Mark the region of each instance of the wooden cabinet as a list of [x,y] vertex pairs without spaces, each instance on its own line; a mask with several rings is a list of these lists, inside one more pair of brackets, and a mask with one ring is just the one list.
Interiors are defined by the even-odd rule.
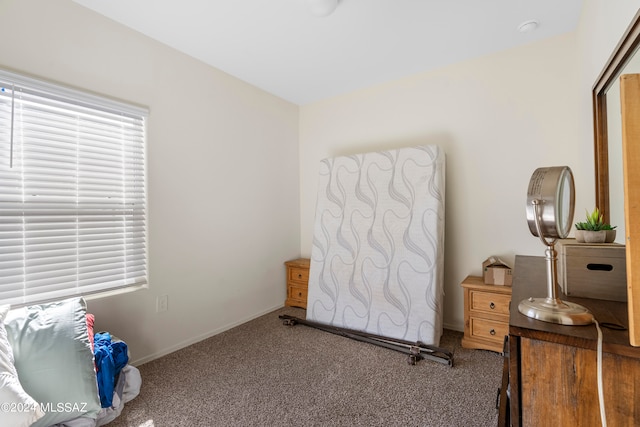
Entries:
[[307,303],[308,282],[309,276],[310,260],[305,258],[298,259],[285,262],[287,273],[287,297],[285,302],[285,306],[292,306],[306,309]]
[[462,342],[462,347],[490,350],[498,352],[503,352],[504,338],[509,332],[509,309],[511,298],[511,287],[507,286],[491,285],[484,284],[482,277],[469,276],[460,284],[464,289],[464,335]]
[[[512,426],[601,426],[597,380],[597,330],[595,325],[579,326],[568,326],[539,321],[523,315],[518,311],[518,302],[529,297],[545,297],[547,293],[546,286],[546,265],[543,257],[517,256],[513,276],[513,301],[510,313],[509,334],[509,361],[510,403],[508,417]],[[608,426],[640,426],[640,349],[629,345],[627,304],[622,302],[570,297],[557,293],[561,299],[581,304],[591,311],[599,323],[621,325],[625,330],[610,329],[602,326],[603,344],[602,372],[605,410]]]

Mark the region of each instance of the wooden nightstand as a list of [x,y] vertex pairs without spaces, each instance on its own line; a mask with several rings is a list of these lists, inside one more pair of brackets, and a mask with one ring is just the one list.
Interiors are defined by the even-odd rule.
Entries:
[[308,282],[309,276],[310,260],[305,258],[298,259],[285,262],[287,273],[287,298],[285,302],[285,306],[294,306],[306,309],[307,303]]
[[509,313],[512,290],[510,286],[490,285],[484,284],[482,277],[469,276],[460,284],[464,289],[464,336],[462,340],[462,346],[466,348],[472,348],[490,350],[502,353],[504,344],[504,337],[509,334]]

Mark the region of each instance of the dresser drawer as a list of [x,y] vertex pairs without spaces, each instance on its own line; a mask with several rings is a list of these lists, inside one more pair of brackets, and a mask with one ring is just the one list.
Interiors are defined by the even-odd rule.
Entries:
[[470,309],[479,312],[490,313],[508,316],[509,314],[509,307],[511,296],[504,294],[499,294],[483,291],[473,290],[469,293],[471,298],[470,305]]
[[478,338],[496,341],[498,343],[502,343],[504,339],[504,336],[509,334],[509,326],[507,322],[500,322],[481,318],[471,317],[470,320],[470,330],[472,338]]
[[294,267],[292,267],[287,270],[289,271],[288,280],[290,280],[299,282],[303,282],[306,284],[308,283],[309,275],[309,269],[300,268]]

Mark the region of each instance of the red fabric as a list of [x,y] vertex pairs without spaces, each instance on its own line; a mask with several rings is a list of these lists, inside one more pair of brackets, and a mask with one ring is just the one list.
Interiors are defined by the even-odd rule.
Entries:
[[89,340],[90,340],[92,352],[94,351],[94,325],[95,317],[93,314],[87,313],[86,316],[86,320],[88,332]]

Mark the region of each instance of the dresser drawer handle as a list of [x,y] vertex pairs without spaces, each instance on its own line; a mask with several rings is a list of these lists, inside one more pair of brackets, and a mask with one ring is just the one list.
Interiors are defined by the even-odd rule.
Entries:
[[298,295],[298,297],[302,297],[302,292],[299,292]]
[[302,278],[302,274],[298,274],[298,279],[301,279]]
[[495,329],[491,329],[490,331],[490,335],[492,335],[492,336],[496,334],[496,333]]
[[489,306],[491,308],[489,309],[494,309],[495,307],[495,305],[492,301]]

